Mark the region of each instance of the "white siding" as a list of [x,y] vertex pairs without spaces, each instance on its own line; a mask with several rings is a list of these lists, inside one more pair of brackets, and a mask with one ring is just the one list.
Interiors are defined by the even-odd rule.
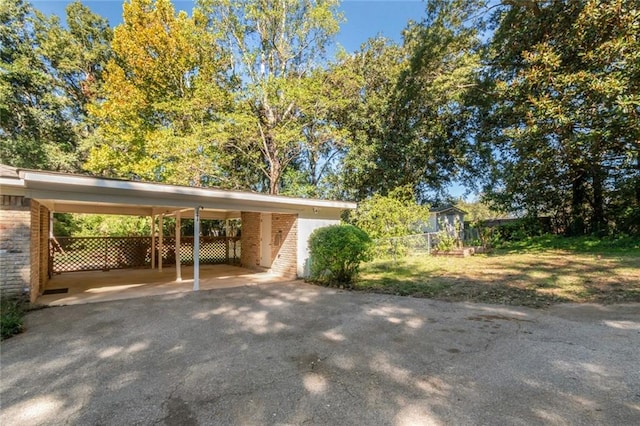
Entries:
[[299,277],[308,277],[309,273],[308,260],[309,257],[308,242],[309,237],[315,229],[341,223],[339,218],[333,219],[305,218],[298,217],[298,229],[297,260],[297,273]]

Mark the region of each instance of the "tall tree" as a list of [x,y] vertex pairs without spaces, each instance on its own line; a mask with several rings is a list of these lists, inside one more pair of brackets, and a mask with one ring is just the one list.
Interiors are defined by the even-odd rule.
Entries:
[[456,178],[464,163],[467,150],[467,110],[463,99],[474,83],[474,76],[479,67],[478,40],[479,28],[473,17],[482,3],[471,0],[444,1],[432,0],[427,3],[426,16],[422,22],[409,24],[404,32],[404,42],[400,47],[383,39],[371,40],[352,56],[348,56],[335,68],[349,70],[360,86],[352,96],[354,104],[347,107],[341,118],[352,139],[343,161],[342,180],[346,187],[356,188],[350,195],[360,199],[377,192],[387,193],[397,187],[412,186],[419,199],[424,200],[444,192],[448,184]]
[[472,0],[432,0],[427,2],[426,17],[421,23],[409,26],[405,31],[405,49],[409,51],[408,65],[399,76],[398,87],[394,100],[394,110],[393,137],[386,139],[382,147],[380,158],[380,168],[385,171],[383,181],[392,186],[413,185],[418,196],[430,198],[446,192],[447,186],[458,177],[468,151],[468,111],[465,104],[467,93],[474,87],[476,74],[480,68],[479,38],[482,22],[476,18],[484,2]]
[[90,110],[99,128],[86,165],[86,169],[105,175],[200,186],[214,185],[224,187],[233,187],[235,182],[224,167],[225,157],[220,142],[222,131],[221,119],[227,111],[230,99],[227,93],[228,81],[216,35],[206,30],[205,17],[196,9],[191,17],[184,12],[176,14],[170,0],[132,0],[124,4],[123,23],[115,28],[112,46],[115,57],[109,61],[105,71],[105,82],[100,100],[92,105]]
[[87,120],[87,106],[96,99],[103,81],[103,72],[106,65],[111,56],[111,42],[113,33],[107,20],[95,14],[87,7],[78,1],[66,5],[66,28],[60,25],[58,18],[54,16],[48,18],[49,25],[42,27],[40,42],[44,54],[54,72],[59,85],[69,100],[68,105],[76,122],[84,126],[81,130],[81,136],[86,137],[90,133],[89,124]]
[[314,106],[313,100],[317,93],[317,81],[313,74],[318,69],[333,35],[338,31],[340,18],[336,10],[337,0],[284,0],[275,2],[260,0],[247,1],[235,0],[202,0],[198,3],[210,20],[211,31],[222,33],[225,52],[231,58],[234,75],[240,85],[235,93],[236,108],[230,120],[228,147],[246,164],[254,164],[266,183],[263,188],[258,178],[252,186],[259,190],[264,189],[273,194],[280,193],[283,176],[289,167],[302,160],[303,153],[311,150],[322,149],[323,143],[309,143],[308,137],[317,130],[322,118],[310,120],[313,115],[321,111],[311,111]]
[[298,116],[302,137],[299,154],[290,164],[289,168],[284,171],[282,179],[282,193],[287,195],[317,197],[331,197],[337,195],[332,183],[332,178],[339,169],[339,160],[348,145],[349,133],[342,125],[337,116],[352,104],[352,85],[345,79],[346,75],[333,68],[315,70],[308,78],[305,85],[306,89],[304,96],[298,98],[299,109]]
[[62,27],[57,17],[47,17],[34,10],[29,4],[21,0],[8,0],[0,3],[0,55],[2,59],[2,71],[0,75],[0,107],[1,139],[0,152],[2,162],[18,166],[70,171],[78,170],[80,165],[79,140],[86,133],[85,106],[91,96],[91,90],[100,80],[99,70],[108,56],[110,31],[106,22],[79,3],[72,3],[67,8],[67,18],[68,30]]
[[[633,0],[599,1],[567,0],[552,2],[513,1],[503,6],[497,16],[498,27],[491,45],[486,89],[488,101],[479,111],[483,127],[480,138],[492,146],[484,152],[491,155],[491,180],[485,185],[489,197],[504,208],[525,211],[530,214],[553,213],[566,224],[567,232],[575,234],[601,230],[614,222],[613,207],[620,199],[615,195],[622,182],[638,181],[637,159],[640,141],[640,108],[638,68],[638,25],[640,14]],[[631,205],[640,206],[637,195]]]
[[397,92],[400,73],[407,67],[407,54],[402,47],[382,37],[367,40],[354,54],[342,53],[336,63],[332,65],[329,71],[347,101],[336,107],[331,116],[347,134],[343,148],[339,154],[339,168],[329,177],[335,196],[349,199],[362,200],[384,189],[390,189],[383,177],[384,170],[380,167],[381,151],[386,140],[394,137],[393,130],[394,114],[394,98]]

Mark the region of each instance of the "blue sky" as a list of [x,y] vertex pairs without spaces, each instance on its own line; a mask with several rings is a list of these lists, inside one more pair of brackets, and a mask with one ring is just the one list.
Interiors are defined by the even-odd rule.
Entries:
[[[343,0],[340,9],[347,21],[342,24],[340,32],[337,36],[337,42],[350,52],[357,50],[359,46],[369,38],[379,34],[391,39],[401,41],[401,32],[409,20],[420,21],[424,14],[425,4],[419,0]],[[82,0],[92,11],[108,19],[112,27],[122,22],[122,0]],[[64,9],[69,0],[32,0],[31,2],[35,8],[46,14],[56,14],[64,18]],[[173,3],[176,9],[191,12],[195,2],[187,0],[174,0]]]

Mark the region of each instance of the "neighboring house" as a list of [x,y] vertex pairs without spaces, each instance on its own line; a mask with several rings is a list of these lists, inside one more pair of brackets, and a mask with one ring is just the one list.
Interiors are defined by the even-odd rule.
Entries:
[[462,235],[464,228],[464,217],[466,213],[465,211],[449,204],[438,207],[430,208],[430,215],[425,232],[438,232],[444,230],[454,233],[456,230],[456,224],[459,224],[460,228],[459,230]]

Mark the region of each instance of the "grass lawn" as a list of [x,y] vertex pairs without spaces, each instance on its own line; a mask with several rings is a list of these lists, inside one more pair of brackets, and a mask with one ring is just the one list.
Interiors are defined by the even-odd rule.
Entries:
[[467,301],[541,307],[555,303],[568,302],[622,303],[627,302],[640,302],[640,251],[635,248],[624,250],[609,250],[602,254],[572,250],[548,249],[538,247],[533,250],[522,248],[499,250],[494,253],[463,258],[439,257],[424,255],[407,257],[396,262],[392,260],[377,260],[363,265],[355,290],[430,298],[451,301]]

